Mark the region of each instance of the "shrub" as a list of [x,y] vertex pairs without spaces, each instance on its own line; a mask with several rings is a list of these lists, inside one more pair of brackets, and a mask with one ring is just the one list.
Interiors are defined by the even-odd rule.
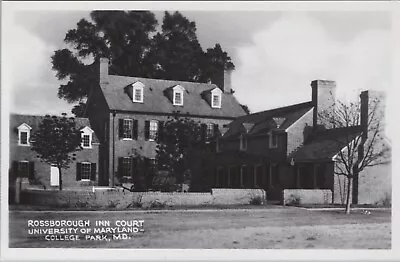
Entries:
[[259,196],[253,196],[250,200],[250,205],[262,205],[263,203],[263,199]]
[[117,201],[109,201],[109,205],[108,203],[107,208],[113,208],[118,207],[116,206],[120,203]]
[[296,206],[300,205],[301,201],[300,197],[295,195],[290,195],[289,199],[286,201],[286,205],[295,206]]
[[166,207],[166,203],[165,202],[161,202],[157,200],[153,201],[152,201],[150,205],[150,208],[164,208]]
[[141,193],[137,198],[127,205],[127,208],[139,208],[143,207],[143,205],[142,200],[143,196]]
[[78,201],[75,205],[75,207],[81,208],[85,208],[88,207],[88,202],[84,201]]
[[129,203],[126,208],[140,208],[144,205],[142,203],[137,201],[132,201],[134,202]]

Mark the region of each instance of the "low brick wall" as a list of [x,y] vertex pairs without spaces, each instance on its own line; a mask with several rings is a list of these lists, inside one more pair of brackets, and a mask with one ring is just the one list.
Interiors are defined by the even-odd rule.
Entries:
[[212,189],[212,194],[214,198],[213,204],[218,204],[249,204],[252,198],[260,197],[263,201],[263,203],[266,203],[266,194],[265,190],[261,189],[225,189],[216,188]]
[[61,191],[39,190],[26,190],[21,192],[21,203],[42,206],[75,207],[98,207],[119,208],[123,209],[137,206],[140,202],[144,207],[148,207],[155,203],[160,203],[166,206],[191,206],[243,204],[250,204],[251,199],[259,197],[263,200],[262,203],[266,202],[265,191],[260,189],[212,189],[212,193],[187,193],[173,192],[169,193],[163,192],[130,192],[125,190],[112,188],[108,189],[103,188],[90,191],[79,191],[65,190]]
[[332,191],[330,190],[314,189],[287,189],[283,190],[283,201],[284,205],[289,204],[295,204],[292,202],[296,202],[298,201],[300,202],[296,204],[328,204],[332,203]]

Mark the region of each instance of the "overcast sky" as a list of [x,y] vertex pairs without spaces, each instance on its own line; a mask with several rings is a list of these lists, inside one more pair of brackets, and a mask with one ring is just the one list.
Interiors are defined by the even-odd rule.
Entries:
[[[233,87],[236,91],[235,95],[240,102],[248,105],[253,112],[310,100],[311,96],[310,82],[315,79],[328,79],[337,81],[337,97],[355,100],[359,89],[387,90],[391,84],[391,17],[389,12],[381,11],[377,12],[335,11],[316,12],[236,11],[180,11],[188,18],[196,22],[198,38],[204,50],[218,43],[228,52],[236,66],[233,76]],[[14,95],[11,105],[11,112],[36,114],[70,112],[72,106],[57,98],[57,91],[59,84],[51,68],[50,58],[54,51],[64,47],[63,39],[68,29],[75,28],[79,19],[89,15],[89,11],[18,11],[14,17],[13,21],[7,24],[8,32],[12,32],[11,47],[13,79],[12,91]],[[155,12],[160,24],[162,20],[163,12]]]

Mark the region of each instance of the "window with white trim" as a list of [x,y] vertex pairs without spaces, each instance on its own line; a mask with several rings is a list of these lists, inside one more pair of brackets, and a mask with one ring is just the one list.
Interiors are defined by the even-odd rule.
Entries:
[[215,108],[221,108],[221,95],[219,94],[213,94],[212,97],[212,107]]
[[131,157],[124,157],[122,158],[121,175],[122,177],[129,178],[132,176],[133,170],[132,171],[133,158]]
[[90,180],[91,176],[91,163],[87,162],[82,162],[81,165],[81,180]]
[[18,145],[21,146],[29,146],[30,144],[30,132],[32,128],[28,125],[24,123],[17,128],[18,130]]
[[131,119],[123,119],[123,139],[132,139],[133,120]]
[[183,105],[183,91],[177,90],[175,92],[174,90],[173,99],[173,104],[176,105]]
[[143,103],[144,98],[143,100],[144,95],[143,94],[144,86],[145,85],[140,82],[135,82],[137,83],[132,84],[132,98],[133,102],[136,102]]
[[90,128],[86,126],[82,129],[81,130],[81,147],[84,148],[92,148],[92,141],[93,133],[94,131]]
[[184,94],[185,89],[180,85],[177,85],[172,88],[172,99],[173,105],[182,106],[183,106]]
[[83,135],[82,140],[82,147],[86,147],[84,148],[90,147],[90,135]]
[[214,136],[214,124],[210,123],[209,123],[207,124],[206,125],[206,139],[208,139]]
[[158,124],[159,124],[157,120],[151,120],[149,126],[149,140],[151,141],[155,141],[157,139],[158,133]]

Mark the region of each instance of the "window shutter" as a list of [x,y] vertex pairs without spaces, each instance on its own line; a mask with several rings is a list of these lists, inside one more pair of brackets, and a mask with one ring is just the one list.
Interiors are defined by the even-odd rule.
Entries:
[[96,181],[96,163],[91,163],[91,175],[90,179],[93,181]]
[[34,162],[30,161],[29,164],[29,168],[28,179],[30,180],[34,180],[35,176],[34,178]]
[[19,176],[18,167],[18,161],[13,161],[12,164],[12,173],[15,179],[16,178]]
[[81,180],[81,163],[77,163],[76,170],[76,179],[77,181]]
[[150,131],[150,121],[146,120],[145,123],[145,140],[148,140],[149,139]]
[[205,140],[206,136],[207,126],[206,124],[201,124],[200,128],[201,136],[201,140]]
[[163,140],[164,124],[164,122],[163,121],[159,121],[158,124],[158,142],[162,142]]
[[119,119],[119,128],[118,126],[119,130],[119,139],[123,139],[124,135],[123,120],[124,119]]
[[137,140],[138,138],[138,120],[133,120],[132,135],[132,139],[133,139]]
[[218,124],[214,124],[214,136],[218,137],[219,135],[220,137],[219,126]]
[[119,157],[118,160],[118,165],[117,169],[118,177],[121,178],[122,176],[122,169],[123,157]]

